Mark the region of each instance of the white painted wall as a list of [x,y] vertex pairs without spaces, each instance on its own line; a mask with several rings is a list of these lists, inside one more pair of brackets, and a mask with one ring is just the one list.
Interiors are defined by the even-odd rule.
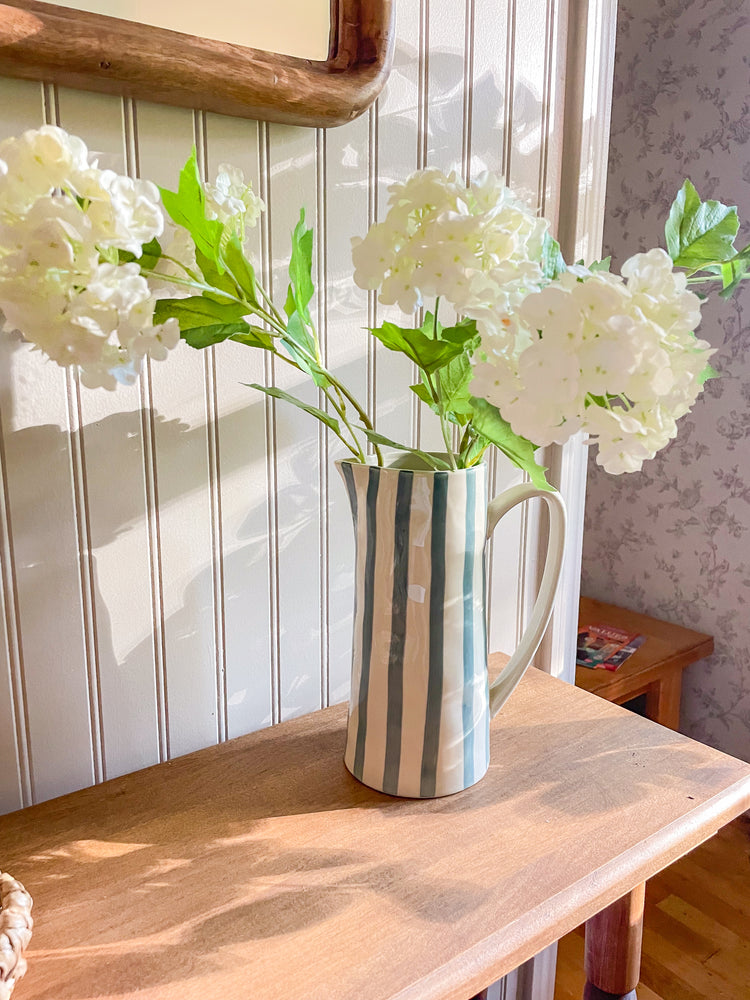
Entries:
[[[154,365],[138,386],[111,394],[81,389],[75,377],[42,359],[17,338],[4,333],[0,341],[1,486],[0,809],[6,812],[346,698],[348,684],[353,540],[344,492],[330,464],[339,452],[312,420],[241,385],[273,376],[287,389],[294,380],[239,344],[201,353],[182,346],[167,363]],[[558,213],[563,132],[566,6],[554,0],[399,0],[396,60],[387,89],[369,115],[328,132],[257,123],[20,81],[0,80],[0,137],[52,120],[81,135],[110,164],[170,186],[194,142],[209,172],[227,159],[242,166],[269,206],[254,246],[261,272],[282,284],[289,232],[303,203],[316,228],[317,310],[329,364],[377,407],[379,430],[428,445],[438,442],[434,427],[403,390],[410,373],[401,358],[375,347],[361,327],[389,313],[352,284],[349,242],[383,212],[388,184],[420,166],[455,167],[467,177],[489,166],[532,195],[553,220]],[[509,514],[496,534],[491,562],[490,639],[492,648],[512,648],[529,605],[541,531],[534,510]],[[571,572],[546,666],[559,673],[571,669],[567,650],[578,592]],[[582,465],[570,450],[556,470],[576,497]],[[496,490],[518,481],[521,475],[501,461],[492,464]],[[570,554],[574,571],[580,546]]]
[[[0,810],[9,811],[342,700],[348,693],[353,547],[347,502],[331,464],[339,451],[313,421],[242,386],[278,376],[278,384],[292,388],[288,375],[238,344],[199,354],[183,346],[168,363],[154,365],[139,386],[112,394],[90,392],[7,333],[0,335]],[[441,445],[438,432],[405,391],[408,365],[367,338],[361,327],[392,314],[352,284],[349,240],[384,213],[388,184],[425,165],[456,169],[467,178],[486,168],[503,172],[514,187],[525,190],[560,227],[570,254],[596,254],[601,236],[602,178],[606,159],[614,0],[397,0],[397,50],[391,79],[376,106],[364,118],[328,132],[257,123],[0,78],[0,138],[55,120],[83,137],[107,164],[170,186],[194,142],[209,174],[224,160],[240,164],[269,207],[254,245],[261,273],[282,285],[288,235],[302,203],[316,228],[317,314],[329,365],[377,409],[377,429],[428,447]],[[489,565],[490,646],[513,648],[533,599],[544,527],[534,507],[509,514],[495,533]],[[584,448],[576,441],[548,455],[551,472],[570,505],[571,537],[554,623],[536,663],[559,675],[572,678],[585,474]],[[554,947],[494,989],[506,999],[548,1000],[554,977]],[[520,473],[493,458],[492,477],[496,492],[520,480]]]

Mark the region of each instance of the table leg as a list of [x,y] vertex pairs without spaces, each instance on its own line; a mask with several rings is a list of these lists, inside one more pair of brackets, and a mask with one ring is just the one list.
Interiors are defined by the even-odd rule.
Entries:
[[674,670],[662,677],[647,691],[645,713],[648,718],[662,725],[675,731],[679,729],[680,717],[681,688],[682,674],[681,670]]
[[637,1000],[635,990],[640,977],[641,946],[645,891],[645,882],[586,922],[585,938],[585,968],[587,979],[583,1000]]

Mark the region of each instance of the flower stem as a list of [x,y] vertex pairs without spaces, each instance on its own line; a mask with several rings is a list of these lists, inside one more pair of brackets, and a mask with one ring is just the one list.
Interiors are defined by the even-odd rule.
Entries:
[[[333,408],[350,433],[355,446],[347,445],[360,462],[365,463],[366,459],[365,455],[359,444],[357,436],[347,417],[346,410],[346,406],[337,404],[327,388],[323,386],[322,390],[325,397]],[[339,435],[344,443],[347,443],[343,437]]]
[[[218,293],[229,301],[239,304],[247,308],[248,313],[256,316],[268,325],[270,334],[284,340],[288,339],[288,327],[267,293],[258,283],[257,287],[268,308],[264,308],[258,303],[251,303],[202,282],[179,277],[163,275],[150,271],[142,273],[147,277],[151,277],[204,292]],[[346,400],[351,404],[364,428],[368,430],[374,430],[372,423],[365,410],[347,388],[330,372],[321,363],[317,337],[312,329],[312,338],[316,346],[316,353],[312,353],[294,341],[293,345],[294,351],[305,356],[327,380],[342,400]],[[353,446],[342,435],[338,435],[348,449],[362,462],[366,462],[366,455],[361,447],[355,430],[346,414],[346,405],[339,406],[324,387],[324,394],[352,436]],[[310,374],[292,358],[279,352],[273,352],[282,360],[304,374]],[[379,465],[383,465],[383,455],[378,445],[373,443],[374,450]]]
[[[438,406],[441,430],[449,461],[452,470],[456,471],[458,467],[452,446],[451,436],[446,415],[439,370],[434,372],[435,379],[433,395]],[[436,297],[435,308],[433,316],[433,327],[432,334],[433,340],[438,340],[438,313],[440,297]]]
[[[332,385],[349,401],[356,411],[362,424],[367,430],[374,431],[373,425],[368,415],[361,405],[343,384],[330,373],[327,370],[325,373],[330,380]],[[384,461],[382,453],[378,445],[374,442],[372,442],[378,464],[382,466]]]

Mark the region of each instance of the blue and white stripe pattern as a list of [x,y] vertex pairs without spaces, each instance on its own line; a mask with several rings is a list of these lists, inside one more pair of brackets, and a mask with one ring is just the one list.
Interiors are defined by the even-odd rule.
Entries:
[[486,471],[484,466],[453,472],[383,468],[345,461],[339,463],[352,507],[356,539],[356,568],[352,680],[345,764],[352,774],[366,785],[397,796],[430,797],[452,794],[472,785],[484,775],[489,763],[489,717],[486,639],[484,554],[487,516]]

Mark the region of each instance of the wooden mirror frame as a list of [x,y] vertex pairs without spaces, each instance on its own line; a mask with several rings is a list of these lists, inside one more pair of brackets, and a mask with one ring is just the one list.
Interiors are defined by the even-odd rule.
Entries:
[[103,15],[84,12],[32,0],[8,0],[0,4],[0,75],[59,83],[63,85],[243,117],[295,125],[322,127],[344,124],[362,114],[378,96],[386,80],[392,60],[394,0],[332,0],[329,57],[324,61],[304,59],[207,39]]

